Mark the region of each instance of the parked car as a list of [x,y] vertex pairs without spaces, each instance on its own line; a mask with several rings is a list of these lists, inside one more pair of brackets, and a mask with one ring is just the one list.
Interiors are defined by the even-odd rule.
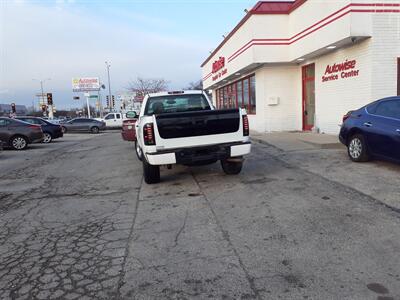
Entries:
[[137,117],[137,113],[134,111],[130,111],[126,113],[115,112],[109,113],[102,118],[96,118],[96,120],[102,121],[106,123],[106,127],[111,129],[116,128],[121,128],[123,125],[123,121],[133,117],[127,117],[127,115],[135,115],[135,117]]
[[393,161],[400,162],[400,97],[390,97],[378,100],[355,111],[351,111],[343,117],[343,124],[340,131],[339,138],[342,143],[348,147],[348,154],[351,160],[357,162],[365,162],[372,158],[388,159]]
[[43,143],[50,143],[53,139],[57,139],[58,138],[63,137],[63,134],[61,126],[59,125],[54,124],[49,121],[43,119],[43,118],[27,116],[19,116],[15,118],[17,119],[28,123],[39,125],[42,127],[43,135],[44,133],[44,138]]
[[121,133],[123,140],[128,141],[136,141],[136,136],[135,125],[137,121],[137,115],[134,111],[126,113],[126,116],[128,119],[123,120],[122,129]]
[[152,94],[145,96],[139,118],[136,124],[136,138],[135,147],[137,155],[142,161],[144,178],[146,183],[156,183],[160,181],[160,165],[170,166],[174,164],[193,165],[198,165],[214,163],[220,159],[223,171],[227,174],[238,174],[242,170],[243,156],[250,153],[251,149],[249,134],[249,123],[245,109],[235,109],[215,110],[204,91],[178,91]]
[[28,144],[34,143],[38,143],[43,141],[44,137],[41,126],[27,123],[19,120],[2,117],[0,117],[0,140],[6,143],[6,145],[11,147],[16,150],[23,150],[27,148]]
[[76,118],[61,124],[62,129],[63,133],[70,132],[90,132],[96,134],[105,129],[106,125],[105,122],[94,120],[96,119],[82,118]]
[[52,118],[54,119],[50,119],[46,120],[53,124],[59,125],[60,124],[62,120],[58,118]]

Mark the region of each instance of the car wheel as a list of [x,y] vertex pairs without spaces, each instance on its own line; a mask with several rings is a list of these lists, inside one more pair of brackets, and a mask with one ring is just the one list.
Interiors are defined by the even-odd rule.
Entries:
[[28,139],[22,136],[16,136],[12,138],[10,142],[11,146],[14,150],[22,150],[26,149],[28,145]]
[[135,149],[136,154],[138,159],[141,161],[142,161],[142,151],[136,140],[134,143]]
[[229,161],[225,160],[221,160],[221,165],[224,172],[228,175],[236,175],[240,173],[242,169],[243,163],[242,161],[238,162]]
[[52,141],[52,137],[50,133],[46,132],[42,135],[44,135],[44,138],[43,143],[50,143]]
[[95,126],[91,128],[91,133],[96,134],[100,133],[99,132],[99,128]]
[[143,173],[144,179],[147,184],[152,184],[161,182],[160,181],[160,168],[159,166],[151,165],[148,163],[144,157],[142,157],[143,171]]
[[68,131],[66,127],[62,126],[62,129],[61,127],[63,134],[67,133],[67,131]]
[[355,162],[365,162],[369,160],[370,159],[367,148],[364,136],[361,134],[356,134],[351,137],[348,143],[348,154],[351,160]]

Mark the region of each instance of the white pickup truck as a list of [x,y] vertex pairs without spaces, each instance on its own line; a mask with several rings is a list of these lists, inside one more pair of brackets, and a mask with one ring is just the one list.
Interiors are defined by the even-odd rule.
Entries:
[[106,123],[106,128],[122,128],[123,124],[123,121],[128,117],[125,115],[135,113],[134,111],[130,111],[126,113],[120,112],[111,112],[104,116],[104,118],[96,118],[96,120],[103,121]]
[[249,123],[245,109],[233,109],[215,110],[204,91],[181,91],[150,94],[145,96],[136,126],[137,141],[135,143],[136,154],[143,164],[144,181],[149,184],[160,182],[160,165],[165,165],[169,167],[173,164],[194,165],[210,164],[220,160],[223,169],[226,174],[238,174],[242,170],[243,156],[250,153],[251,149],[249,134]]

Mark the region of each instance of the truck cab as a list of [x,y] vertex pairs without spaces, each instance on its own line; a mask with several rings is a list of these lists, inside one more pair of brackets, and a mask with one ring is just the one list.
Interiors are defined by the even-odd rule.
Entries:
[[111,112],[113,113],[108,113],[103,119],[106,124],[106,127],[109,128],[121,128],[123,123],[123,114],[118,112]]

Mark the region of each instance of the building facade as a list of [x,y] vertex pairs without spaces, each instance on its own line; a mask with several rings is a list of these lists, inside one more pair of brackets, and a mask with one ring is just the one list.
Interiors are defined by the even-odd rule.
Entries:
[[351,110],[356,109],[374,100],[389,96],[400,95],[400,0],[325,0],[298,0],[291,2],[276,2],[264,1],[258,2],[206,60],[202,65],[203,81],[204,88],[212,91],[215,105],[219,108],[242,107],[247,109],[252,129],[259,132],[313,130],[319,132],[337,134],[344,114]]

